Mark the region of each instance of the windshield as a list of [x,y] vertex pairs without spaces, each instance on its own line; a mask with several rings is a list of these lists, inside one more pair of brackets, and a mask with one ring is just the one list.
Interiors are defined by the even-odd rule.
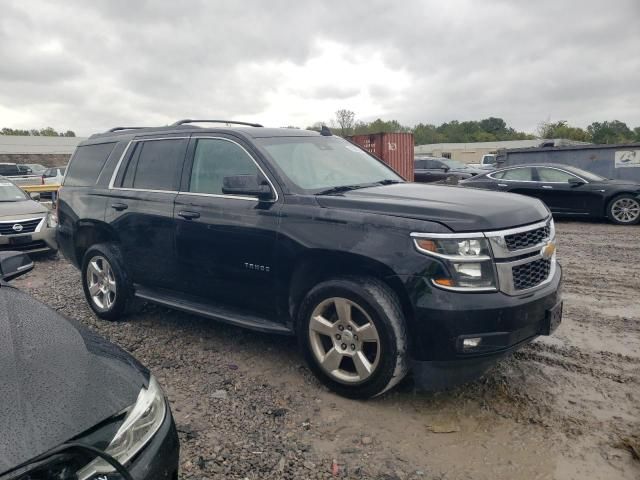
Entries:
[[0,202],[9,202],[24,201],[28,199],[25,193],[19,188],[10,182],[4,181],[0,181]]
[[272,159],[283,175],[292,183],[295,188],[303,193],[317,193],[331,188],[344,186],[365,185],[380,182],[402,182],[403,179],[383,163],[358,147],[338,137],[277,137],[257,139],[257,141]]
[[453,160],[444,158],[442,159],[438,159],[442,162],[445,163],[448,167],[458,169],[464,169],[468,168],[468,166],[462,162],[455,160]]
[[591,172],[576,167],[570,166],[566,166],[562,168],[564,168],[568,171],[577,175],[588,181],[600,181],[605,180],[605,178]]

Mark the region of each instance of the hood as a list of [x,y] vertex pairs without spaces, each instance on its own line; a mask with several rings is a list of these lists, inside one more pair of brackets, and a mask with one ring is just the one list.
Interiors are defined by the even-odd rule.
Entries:
[[148,381],[148,371],[126,352],[85,328],[66,319],[25,293],[4,284],[0,288],[0,437],[0,474],[76,436],[124,409],[136,401],[139,391]]
[[27,201],[7,202],[0,202],[0,217],[34,214],[38,215],[39,214],[45,213],[49,210],[45,206],[33,200],[25,200]]
[[545,205],[539,200],[515,194],[496,192],[470,188],[412,183],[401,183],[390,185],[366,188],[346,192],[340,195],[316,196],[320,205],[330,208],[346,208],[415,219],[438,222],[456,232],[496,230],[514,227],[540,221],[548,217],[549,213]]

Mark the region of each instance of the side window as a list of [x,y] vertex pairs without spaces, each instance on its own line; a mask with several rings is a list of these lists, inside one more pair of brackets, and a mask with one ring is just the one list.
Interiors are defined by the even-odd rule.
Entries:
[[424,169],[427,167],[425,166],[426,160],[419,159],[414,161],[415,165],[414,165],[416,169]]
[[120,181],[115,183],[124,188],[151,190],[177,191],[178,187],[179,175],[184,159],[188,139],[167,139],[165,140],[148,140],[136,142],[135,147],[123,172],[119,173]]
[[246,175],[258,175],[259,171],[255,163],[240,146],[230,141],[219,139],[198,139],[196,146],[189,187],[189,191],[195,193],[222,194],[223,178],[227,176]]
[[[116,143],[108,143],[82,146],[78,147],[68,168],[68,174],[65,180],[65,185],[70,186],[89,186],[95,184],[99,174]],[[61,173],[64,174],[64,169],[61,169]]]
[[425,163],[426,163],[425,168],[428,169],[432,169],[436,168],[434,160],[426,160]]
[[548,168],[538,168],[537,170],[540,181],[545,182],[568,183],[570,178],[578,178],[573,175],[567,172],[559,170]]
[[499,179],[515,181],[533,181],[533,172],[532,168],[513,168],[515,169],[506,170],[492,175],[494,178]]

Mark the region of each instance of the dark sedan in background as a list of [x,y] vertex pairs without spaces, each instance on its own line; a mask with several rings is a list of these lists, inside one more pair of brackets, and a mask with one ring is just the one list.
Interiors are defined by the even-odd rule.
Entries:
[[456,183],[462,180],[470,178],[475,175],[481,174],[487,172],[484,170],[470,167],[461,162],[442,157],[416,156],[414,160],[414,177],[416,182],[425,183],[431,182]]
[[459,184],[465,187],[479,188],[517,193],[535,197],[543,201],[555,216],[576,216],[600,218],[607,218],[616,224],[632,225],[640,223],[640,183],[630,181],[606,179],[593,173],[573,166],[549,164],[530,164],[503,168],[464,180]]
[[[177,480],[179,447],[175,425],[166,399],[157,382],[147,369],[126,352],[93,332],[63,317],[27,294],[3,283],[33,269],[33,263],[25,253],[1,252],[0,257],[0,433],[0,480],[78,480],[98,479]],[[105,288],[107,278],[99,288]]]

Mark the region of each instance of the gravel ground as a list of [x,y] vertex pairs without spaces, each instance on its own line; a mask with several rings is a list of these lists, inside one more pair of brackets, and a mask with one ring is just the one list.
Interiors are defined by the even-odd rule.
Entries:
[[565,320],[553,337],[540,339],[499,364],[478,381],[450,391],[430,394],[414,393],[410,380],[381,398],[364,402],[346,400],[330,393],[318,383],[303,364],[293,339],[249,332],[201,318],[149,305],[123,323],[110,323],[98,320],[85,304],[78,272],[64,260],[41,259],[33,272],[13,282],[63,314],[78,319],[135,355],[155,373],[170,399],[181,441],[181,477],[185,479],[299,479],[329,478],[400,479],[465,478],[472,479],[543,478],[638,479],[640,466],[632,451],[640,447],[640,288],[639,249],[640,227],[623,227],[594,223],[558,222],[559,257],[565,269]]

